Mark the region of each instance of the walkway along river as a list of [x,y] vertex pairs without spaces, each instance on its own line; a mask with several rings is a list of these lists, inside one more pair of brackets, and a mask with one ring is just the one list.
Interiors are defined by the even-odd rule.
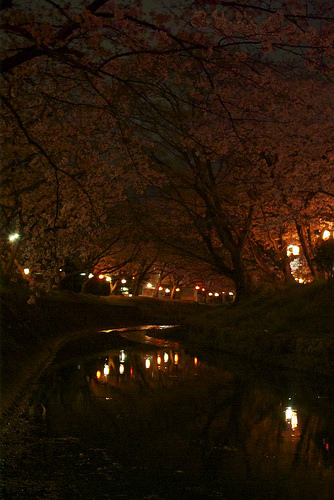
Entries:
[[85,339],[70,342],[62,348],[36,385],[31,388],[31,396],[16,424],[4,429],[2,467],[4,499],[162,499],[329,500],[334,499],[334,388],[325,380],[312,380],[289,373],[264,371],[246,366],[231,356],[208,352],[206,356],[187,350],[186,346],[160,339],[156,328],[148,327],[95,332]]

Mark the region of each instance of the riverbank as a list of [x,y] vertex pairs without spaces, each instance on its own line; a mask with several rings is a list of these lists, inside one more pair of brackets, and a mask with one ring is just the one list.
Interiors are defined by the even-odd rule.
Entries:
[[[100,297],[62,292],[57,292],[39,297],[34,304],[27,304],[28,292],[14,288],[1,290],[2,312],[1,331],[2,413],[6,414],[12,405],[17,403],[32,379],[36,377],[53,357],[61,345],[69,339],[87,334],[93,330],[123,326],[165,323],[182,325],[173,333],[177,339],[213,351],[222,350],[237,354],[254,363],[260,363],[280,369],[292,369],[316,375],[334,376],[334,282],[303,286],[295,286],[275,293],[259,295],[239,305],[219,306],[208,306],[185,302],[153,299],[149,298]],[[172,333],[169,328],[166,333],[169,337]]]
[[196,317],[187,319],[183,325],[182,331],[176,331],[175,335],[185,341],[210,346],[212,350],[218,349],[233,353],[253,363],[280,369],[285,369],[308,373],[312,376],[320,375],[334,377],[334,281],[304,285],[293,285],[280,291],[258,295],[236,306],[227,307],[222,310],[214,309],[203,311]]

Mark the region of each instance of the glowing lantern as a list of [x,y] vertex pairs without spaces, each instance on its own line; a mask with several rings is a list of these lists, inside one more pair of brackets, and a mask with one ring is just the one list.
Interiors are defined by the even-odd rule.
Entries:
[[100,370],[97,370],[96,374],[96,378],[99,379],[100,379],[102,374]]
[[295,430],[298,426],[298,422],[297,411],[293,409],[291,408],[293,407],[287,407],[285,411],[285,418],[286,422],[290,424],[292,430]]
[[292,256],[290,255],[297,256],[298,256],[300,252],[299,246],[295,245],[289,245],[287,248],[287,256]]
[[322,239],[324,240],[328,240],[330,238],[330,234],[331,234],[329,230],[324,230],[322,235]]
[[24,271],[23,271],[25,275],[29,275],[30,272],[29,268],[24,268]]
[[101,274],[97,277],[101,280],[103,280],[104,279],[104,275],[102,274]]
[[169,356],[167,352],[165,352],[164,355],[164,363],[167,363],[169,358]]
[[179,357],[178,353],[175,353],[174,356],[174,364],[177,365],[179,361]]
[[194,357],[194,365],[197,366],[198,366],[198,358],[196,357]]
[[161,356],[159,353],[157,357],[157,362],[158,366],[160,366],[162,361]]
[[151,365],[150,360],[148,357],[145,361],[145,365],[146,369],[149,369],[150,367],[150,363]]
[[104,367],[103,371],[105,376],[109,375],[110,369],[109,370],[109,365],[106,363],[104,366]]
[[120,364],[119,368],[119,372],[122,376],[124,373],[124,371],[125,369],[123,364]]

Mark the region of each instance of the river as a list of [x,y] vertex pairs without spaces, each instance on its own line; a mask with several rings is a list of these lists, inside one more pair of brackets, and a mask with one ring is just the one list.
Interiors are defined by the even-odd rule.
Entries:
[[334,500],[334,389],[329,380],[313,379],[291,372],[287,373],[248,365],[232,356],[214,352],[198,353],[173,341],[161,340],[157,329],[148,326],[134,329],[107,330],[93,333],[90,337],[70,342],[61,349],[40,379],[31,389],[30,398],[14,429],[4,435],[2,467],[4,499],[148,499],[303,500]]

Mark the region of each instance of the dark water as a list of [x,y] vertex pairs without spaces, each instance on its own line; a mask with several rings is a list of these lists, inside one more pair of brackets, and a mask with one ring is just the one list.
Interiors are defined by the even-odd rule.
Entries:
[[121,335],[138,343],[118,342],[117,348],[112,348],[120,334],[113,332],[96,333],[92,338],[65,346],[34,389],[29,408],[22,417],[22,428],[6,457],[4,498],[45,499],[79,498],[86,499],[227,499],[327,500],[334,499],[334,412],[333,389],[329,381],[300,378],[296,374],[251,368],[229,356],[208,352],[204,355],[187,352],[176,343],[154,339],[154,330],[124,331]]

